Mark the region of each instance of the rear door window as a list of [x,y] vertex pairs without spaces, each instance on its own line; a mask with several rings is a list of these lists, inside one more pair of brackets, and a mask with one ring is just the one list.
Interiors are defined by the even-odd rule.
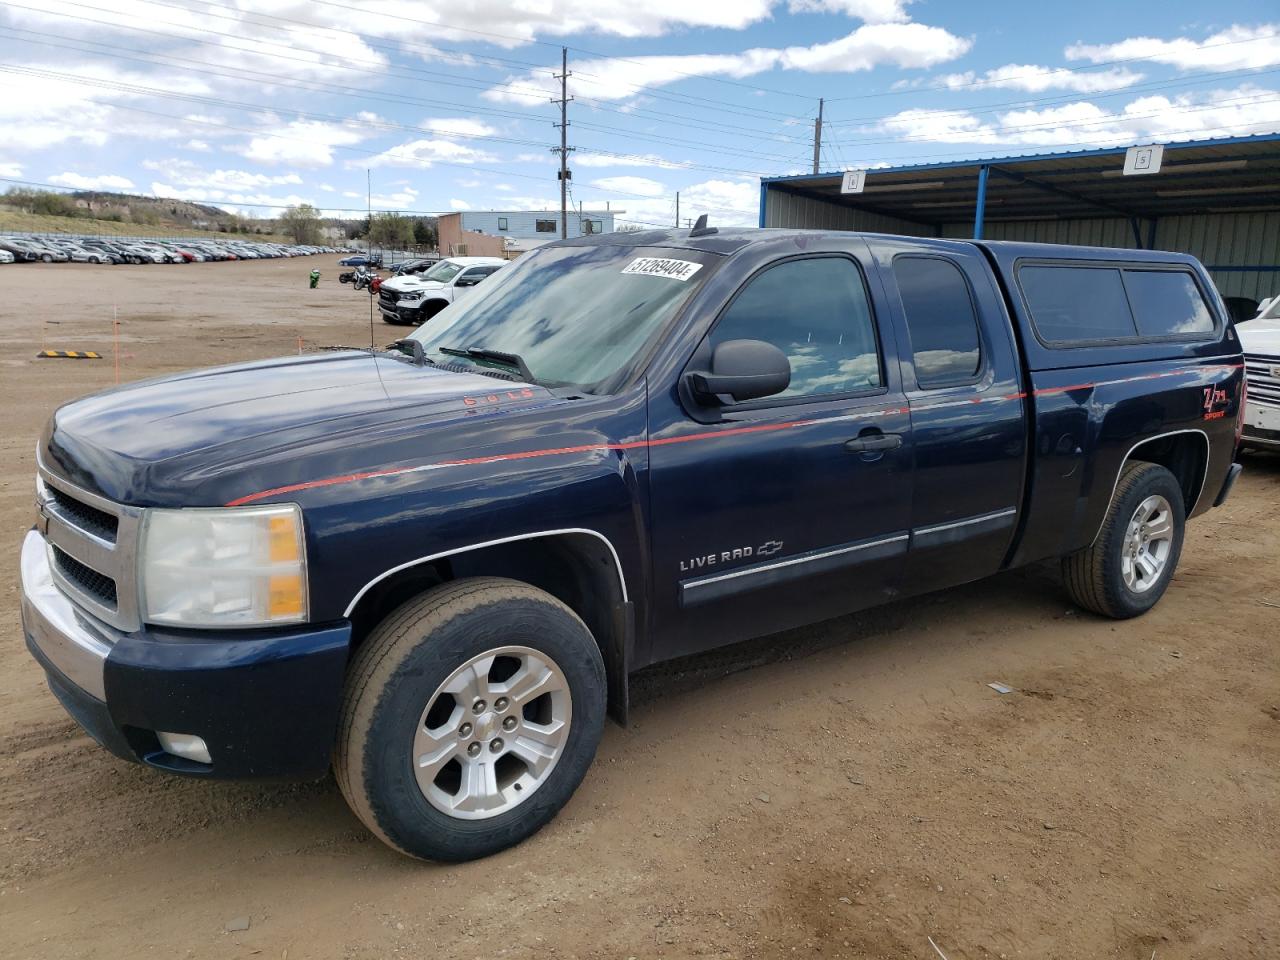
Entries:
[[1212,333],[1215,328],[1214,318],[1198,286],[1190,273],[1176,270],[1142,270],[1126,269],[1123,275],[1139,333],[1146,337],[1178,337],[1201,333]]
[[1025,265],[1018,270],[1018,280],[1040,338],[1049,343],[1070,343],[1134,338],[1138,333],[1129,306],[1120,269],[1108,267]]
[[903,305],[912,347],[917,382],[921,388],[931,389],[969,383],[976,378],[981,368],[981,351],[977,317],[967,281],[958,267],[947,259],[914,257],[897,257],[893,262],[893,270]]

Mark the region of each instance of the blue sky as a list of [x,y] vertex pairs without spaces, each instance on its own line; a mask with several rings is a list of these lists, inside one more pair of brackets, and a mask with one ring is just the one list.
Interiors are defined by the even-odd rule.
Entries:
[[251,215],[270,215],[283,205],[305,201],[332,212],[363,207],[370,175],[375,208],[418,212],[463,209],[537,209],[558,206],[553,96],[562,45],[569,46],[573,198],[589,208],[613,207],[636,223],[671,223],[677,190],[684,216],[707,212],[715,223],[754,223],[759,176],[803,172],[811,166],[812,123],[819,97],[826,98],[823,170],[1280,131],[1280,9],[1272,2],[943,3],[938,0],[541,0],[369,0],[42,0],[38,9],[0,0],[0,177],[28,182],[120,190],[218,203]]

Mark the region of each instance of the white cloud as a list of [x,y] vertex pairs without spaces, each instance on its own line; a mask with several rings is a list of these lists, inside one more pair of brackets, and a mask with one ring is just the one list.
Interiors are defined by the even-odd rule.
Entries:
[[450,135],[467,137],[484,136],[491,136],[498,132],[495,128],[479,120],[457,117],[459,118],[447,118],[429,119],[424,122],[423,126],[431,132],[446,136]]
[[146,73],[123,69],[107,62],[27,62],[15,65],[18,71],[4,73],[4,96],[0,98],[0,149],[34,151],[72,142],[100,148],[113,136],[176,134],[175,122],[146,119],[118,110],[115,105],[135,102],[146,95],[123,86],[152,85],[178,93],[208,94],[210,88],[200,79],[166,70]]
[[843,14],[863,20],[869,23],[898,22],[910,19],[905,9],[910,0],[790,0],[788,10],[792,13],[834,13]]
[[471,210],[472,208],[471,204],[461,199],[452,199],[449,201],[450,209],[457,211],[464,211]]
[[370,199],[370,203],[375,209],[390,210],[405,210],[414,207],[418,201],[418,191],[410,187],[403,187],[400,191],[380,195],[375,193]]
[[[513,3],[508,0],[453,0],[438,17],[448,23],[492,28],[496,35],[485,37],[488,42],[505,47],[519,46],[541,36],[564,36],[593,33],[633,38],[660,36],[677,29],[702,27],[739,30],[768,18],[774,0],[653,0],[639,5],[629,0],[559,0],[553,3]],[[378,22],[375,28],[404,41],[420,37],[429,41],[451,40],[475,42],[476,34],[463,30],[452,30],[446,25],[423,23],[437,18],[431,8],[415,0],[375,0],[362,9],[361,31],[366,32],[366,24]]]
[[1011,89],[1030,92],[1041,92],[1052,89],[1060,89],[1084,93],[1089,93],[1126,88],[1144,79],[1144,74],[1121,68],[1086,73],[1037,65],[1008,64],[979,74],[972,71],[938,77],[938,84],[953,90],[976,86],[988,89]]
[[193,152],[210,152],[212,148],[206,141],[198,139],[191,139],[184,144],[184,149]]
[[219,169],[208,171],[189,161],[177,159],[163,160],[147,160],[142,163],[143,167],[158,174],[167,181],[187,188],[220,191],[242,191],[271,186],[290,185],[302,185],[304,180],[296,173],[271,175],[236,169]]
[[111,175],[86,176],[72,172],[67,172],[48,177],[50,183],[80,190],[133,190],[135,186],[132,181],[122,176]]
[[1096,45],[1076,44],[1068,47],[1065,52],[1068,59],[1082,59],[1097,62],[1134,58],[1145,58],[1177,68],[1218,71],[1258,68],[1280,64],[1280,23],[1269,23],[1253,26],[1234,25],[1199,41],[1183,37],[1166,40],[1149,37],[1130,38],[1117,43]]
[[17,163],[7,162],[0,162],[0,177],[17,179],[22,177],[23,169],[21,165]]
[[247,159],[260,163],[312,167],[332,165],[334,148],[360,143],[368,134],[351,124],[339,124],[319,121],[295,120],[282,124],[269,122],[263,133],[251,137],[247,144],[233,148]]
[[[903,68],[927,68],[957,58],[971,49],[972,40],[953,35],[944,29],[916,23],[865,24],[844,37],[828,43],[782,48],[756,48],[733,54],[704,54],[636,57],[623,60],[601,59],[578,62],[569,83],[570,92],[593,99],[614,100],[630,98],[641,88],[673,83],[690,75],[705,76],[750,77],[776,68],[815,72],[861,72],[888,65]],[[559,93],[558,82],[543,71],[513,77],[481,94],[488,100],[541,106],[548,96]]]
[[481,162],[491,162],[497,158],[488,153],[448,139],[419,139],[402,144],[366,160],[362,160],[356,165],[373,167],[392,166],[426,168],[438,161],[467,164]]
[[651,197],[658,197],[666,193],[666,188],[662,183],[648,178],[633,176],[617,176],[598,179],[591,182],[591,186],[602,191],[615,192]]
[[790,47],[781,51],[781,67],[812,72],[852,72],[870,70],[883,64],[905,68],[926,68],[958,58],[970,50],[973,40],[956,36],[941,28],[915,23],[882,23],[864,25],[847,36],[828,43],[804,47]]
[[335,192],[335,188],[329,184],[322,183],[319,186],[320,189],[325,192]]
[[1012,110],[998,113],[994,121],[968,112],[918,109],[903,111],[883,121],[880,129],[903,139],[947,143],[1057,146],[1122,143],[1151,139],[1183,140],[1200,137],[1250,134],[1280,131],[1280,118],[1277,114],[1280,92],[1248,85],[1230,90],[1201,91],[1174,96],[1140,96],[1118,109],[1105,109],[1087,100],[1039,109]]
[[515,188],[511,184],[503,183],[494,184],[492,189],[503,192],[514,192]]

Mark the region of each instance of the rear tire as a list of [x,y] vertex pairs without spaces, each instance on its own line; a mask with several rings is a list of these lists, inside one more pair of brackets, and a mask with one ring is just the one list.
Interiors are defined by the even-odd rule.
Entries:
[[380,624],[358,650],[349,670],[334,757],[335,778],[353,811],[371,831],[396,850],[413,857],[454,862],[486,856],[525,840],[552,819],[573,794],[594,758],[605,716],[605,671],[598,646],[584,623],[559,600],[524,583],[498,578],[472,578],[441,585],[403,604]]
[[1172,473],[1161,465],[1135,460],[1124,467],[1100,531],[1091,545],[1063,559],[1062,569],[1065,585],[1073,600],[1082,607],[1111,618],[1124,619],[1142,615],[1161,599],[1176,569],[1184,539],[1185,511],[1181,487]]

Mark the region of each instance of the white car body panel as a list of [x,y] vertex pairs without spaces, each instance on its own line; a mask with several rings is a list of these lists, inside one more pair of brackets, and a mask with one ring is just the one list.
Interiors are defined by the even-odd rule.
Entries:
[[1280,449],[1280,298],[1276,298],[1258,318],[1237,326],[1236,330],[1240,338],[1245,357],[1248,392],[1244,421],[1244,442],[1249,445]]

